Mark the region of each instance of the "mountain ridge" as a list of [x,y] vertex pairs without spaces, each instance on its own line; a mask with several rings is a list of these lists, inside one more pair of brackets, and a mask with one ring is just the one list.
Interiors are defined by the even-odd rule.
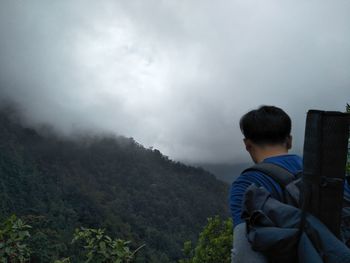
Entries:
[[[184,241],[196,239],[197,235],[205,224],[207,218],[215,215],[228,216],[227,203],[228,185],[217,180],[214,175],[204,170],[173,161],[156,150],[145,148],[131,138],[111,136],[86,136],[77,140],[49,134],[43,135],[34,129],[23,126],[14,113],[10,118],[7,111],[0,111],[0,214],[2,218],[14,213],[28,221],[36,217],[38,221],[31,222],[35,230],[34,239],[46,245],[34,253],[37,262],[50,262],[49,258],[72,254],[65,245],[70,240],[72,231],[79,226],[105,228],[110,234],[132,241],[135,246],[146,243],[146,249],[141,252],[137,262],[174,262],[181,257],[181,249]],[[54,253],[49,247],[60,247]]]

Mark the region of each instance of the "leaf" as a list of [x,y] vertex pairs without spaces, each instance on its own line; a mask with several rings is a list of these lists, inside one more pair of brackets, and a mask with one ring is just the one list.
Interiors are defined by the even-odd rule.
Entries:
[[102,241],[99,243],[100,248],[102,251],[106,251],[106,243]]

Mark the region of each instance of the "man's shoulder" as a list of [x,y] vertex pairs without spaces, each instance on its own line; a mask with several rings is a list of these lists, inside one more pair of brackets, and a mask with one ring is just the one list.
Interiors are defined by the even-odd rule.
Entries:
[[[232,184],[231,193],[235,193],[237,191],[241,192],[246,190],[250,184],[254,184],[259,187],[263,187],[267,190],[272,194],[273,194],[275,198],[280,198],[280,195],[282,192],[281,186],[279,184],[275,179],[262,171],[256,169],[252,166],[243,171]],[[294,174],[300,168],[299,165],[294,165],[291,169],[287,169]],[[275,158],[270,160],[270,164],[275,162],[272,162],[281,158]],[[276,164],[283,167],[277,160]]]
[[275,184],[275,182],[273,182],[272,178],[270,178],[266,175],[260,171],[254,170],[245,170],[233,181],[232,186],[232,188],[241,188],[239,187],[244,186],[246,187],[252,184],[254,184],[258,186],[264,186],[264,187],[268,185]]
[[303,168],[303,162],[302,158],[298,155],[294,154],[287,154],[285,155],[274,156],[264,159],[263,162],[266,163],[271,163],[279,166],[285,169],[294,174],[301,172]]
[[257,176],[259,176],[264,175],[261,172],[252,170],[246,171],[245,170],[240,173],[240,174],[233,182],[233,184],[235,184],[243,182],[247,182],[256,183],[257,181]]

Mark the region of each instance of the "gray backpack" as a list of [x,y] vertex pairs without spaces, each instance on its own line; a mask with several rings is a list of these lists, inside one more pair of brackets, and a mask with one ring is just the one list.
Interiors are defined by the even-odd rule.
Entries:
[[[262,173],[268,176],[278,183],[283,190],[283,194],[281,202],[292,205],[295,207],[300,207],[300,196],[301,180],[302,172],[295,174],[290,173],[289,171],[282,167],[275,164],[269,163],[259,163],[241,172],[243,173],[251,171],[257,171]],[[279,196],[277,190],[275,190],[274,196]]]
[[[270,177],[280,185],[283,191],[282,200],[276,200],[264,189],[258,188],[255,186],[248,188],[244,199],[242,216],[245,220],[247,224],[247,235],[253,249],[263,253],[268,258],[270,262],[309,262],[305,260],[312,260],[312,262],[350,262],[350,250],[341,242],[316,218],[310,215],[305,215],[301,209],[300,194],[302,190],[302,182],[301,177],[302,173],[294,174],[277,165],[269,163],[259,163],[243,171],[258,171]],[[348,247],[350,243],[350,200],[344,199],[341,228],[341,239]],[[302,242],[304,249],[300,248]],[[280,196],[276,191],[276,196]]]

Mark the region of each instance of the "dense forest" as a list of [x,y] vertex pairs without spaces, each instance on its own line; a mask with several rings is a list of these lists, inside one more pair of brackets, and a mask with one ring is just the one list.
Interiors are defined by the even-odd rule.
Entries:
[[41,132],[22,124],[20,117],[13,108],[3,108],[0,112],[0,221],[14,213],[32,227],[30,240],[30,246],[32,251],[31,262],[50,262],[54,259],[75,255],[72,262],[78,262],[79,254],[70,243],[75,227],[104,228],[107,234],[126,240],[130,240],[133,249],[145,244],[144,248],[139,253],[136,262],[175,262],[182,257],[182,249],[184,241],[195,241],[206,222],[208,217],[219,215],[227,219],[228,184],[217,180],[212,174],[202,169],[191,167],[171,160],[154,149],[147,149],[131,138],[108,135],[84,135],[71,138],[56,135],[52,132]]

